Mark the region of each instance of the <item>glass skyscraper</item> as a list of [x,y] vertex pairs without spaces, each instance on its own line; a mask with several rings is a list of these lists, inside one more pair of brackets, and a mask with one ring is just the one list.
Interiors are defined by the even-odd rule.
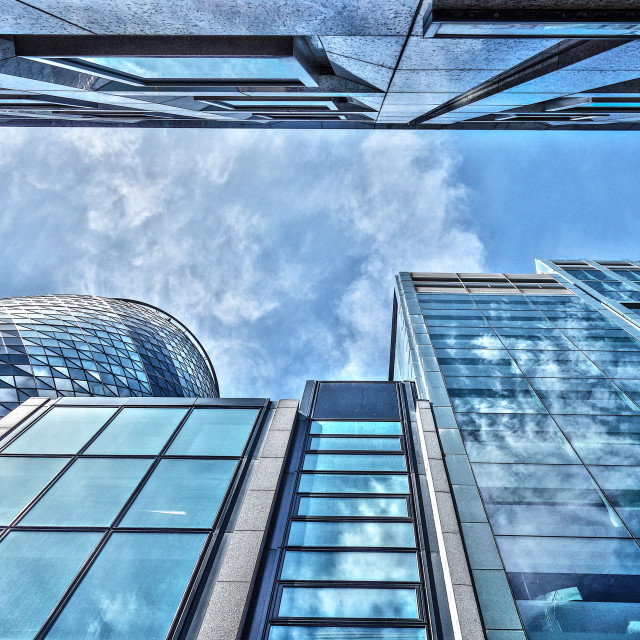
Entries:
[[[19,640],[54,638],[209,640],[619,640],[640,634],[640,315],[640,263],[631,261],[539,260],[537,274],[399,273],[396,282],[388,381],[307,381],[300,400],[158,397],[30,397],[0,421],[0,637]],[[97,299],[109,309],[119,305]]]
[[219,396],[214,369],[206,353],[195,337],[177,320],[159,309],[134,301],[75,295],[58,295],[0,299],[0,418],[30,396],[56,397],[67,396],[124,396],[215,397]]

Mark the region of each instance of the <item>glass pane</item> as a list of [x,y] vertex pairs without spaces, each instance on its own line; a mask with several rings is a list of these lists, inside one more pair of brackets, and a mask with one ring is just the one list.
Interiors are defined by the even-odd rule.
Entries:
[[381,493],[404,494],[409,493],[407,475],[375,475],[323,474],[302,474],[299,486],[299,492],[304,493]]
[[417,558],[416,553],[370,552],[357,551],[351,552],[299,551],[288,550],[285,554],[281,577],[282,580],[345,581],[376,581],[419,582]]
[[144,78],[173,79],[296,79],[299,74],[298,65],[293,59],[281,58],[234,58],[180,57],[174,58],[166,57],[83,57],[78,60],[92,63],[131,75]]
[[589,351],[585,353],[605,374],[611,378],[637,378],[640,374],[640,352],[608,351]]
[[131,455],[154,455],[158,454],[187,412],[187,409],[177,408],[124,408],[109,425],[89,447],[85,453],[92,454]]
[[317,438],[313,437],[309,448],[313,450],[350,450],[393,451],[402,451],[400,438]]
[[564,436],[550,416],[542,414],[496,414],[458,413],[456,417],[469,459],[473,462],[526,462],[579,464],[579,460]]
[[445,375],[468,376],[520,376],[521,372],[506,350],[490,349],[436,349],[436,354],[441,371]]
[[176,438],[168,450],[168,455],[219,456],[237,456],[241,455],[258,413],[258,409],[232,409],[217,408],[213,409],[195,409],[180,430]]
[[408,517],[406,498],[352,498],[342,497],[338,498],[320,497],[300,497],[298,509],[298,515],[315,516],[339,516],[362,517]]
[[428,326],[454,326],[483,327],[488,326],[488,323],[480,311],[462,310],[424,310],[423,315],[425,322]]
[[303,469],[308,470],[316,470],[327,471],[331,470],[340,471],[403,471],[406,469],[405,460],[403,455],[386,455],[382,454],[374,455],[312,454],[305,454]]
[[494,533],[505,535],[548,535],[607,537],[629,537],[628,532],[610,504],[606,500],[584,467],[577,465],[485,464],[474,464],[473,468]]
[[564,379],[532,378],[531,383],[551,413],[564,414],[631,414],[640,412],[639,408],[620,390],[608,380],[580,379],[574,380]]
[[588,330],[562,329],[563,333],[579,348],[583,350],[626,351],[640,351],[640,342],[622,330],[605,331],[597,330]]
[[570,311],[549,311],[545,312],[546,317],[556,326],[562,329],[566,328],[587,329],[593,328],[616,329],[617,325],[600,313],[594,311],[588,312],[568,310]]
[[121,523],[125,527],[188,527],[209,528],[212,524],[225,493],[236,464],[233,460],[165,460],[160,462],[129,509]]
[[561,377],[566,378],[603,377],[602,373],[581,351],[529,350],[514,350],[513,357],[524,374],[529,377]]
[[15,640],[31,640],[35,635],[67,588],[69,584],[101,537],[101,532],[17,532],[11,532],[0,544],[0,637]]
[[292,626],[272,626],[268,635],[269,640],[425,640],[425,630],[418,628],[401,628],[391,627],[387,628],[357,627],[314,627]]
[[111,640],[130,640],[134,638],[164,638],[175,613],[206,538],[206,534],[162,533],[132,533],[116,532],[110,538],[55,623],[46,638],[64,640],[71,638],[107,638]]
[[415,589],[334,588],[330,587],[322,588],[284,587],[279,609],[280,617],[360,618],[417,619],[418,615],[416,593]]
[[400,422],[383,422],[335,421],[313,421],[311,424],[310,434],[315,434],[340,435],[338,434],[355,435],[399,435],[403,433]]
[[636,464],[640,458],[640,417],[635,416],[557,415],[555,419],[563,430],[582,459],[587,464]]
[[[640,537],[640,467],[618,466],[591,466],[590,469],[599,485],[603,490],[634,535]],[[640,462],[640,458],[635,461]]]
[[38,502],[20,522],[23,526],[109,526],[137,485],[151,464],[151,460],[137,459],[81,459],[76,461]]
[[324,522],[292,521],[287,544],[294,546],[341,547],[347,546],[354,547],[414,547],[415,543],[412,523],[406,522],[399,523],[381,522]]
[[446,377],[447,390],[455,411],[466,412],[511,413],[545,413],[544,407],[524,377],[520,378],[462,377]]
[[450,349],[461,348],[490,349],[503,349],[504,346],[492,329],[472,328],[440,327],[434,327],[428,331],[434,348],[446,348]]
[[640,550],[634,541],[618,539],[504,537],[498,535],[498,542],[528,637],[533,638],[546,638],[556,634],[589,640],[629,637],[629,632],[640,618],[640,606],[638,595],[638,586],[640,575]]
[[13,519],[26,505],[62,468],[68,461],[67,459],[55,458],[30,458],[6,457],[0,459],[0,525],[9,524]]
[[557,329],[497,328],[495,330],[506,347],[512,350],[528,349],[557,350],[569,350],[574,348],[570,341]]
[[380,383],[348,382],[346,383],[320,383],[313,414],[315,419],[330,419],[347,420],[352,419],[397,420],[399,416],[395,383]]
[[114,413],[116,409],[108,408],[54,407],[4,450],[5,453],[54,454],[75,454]]

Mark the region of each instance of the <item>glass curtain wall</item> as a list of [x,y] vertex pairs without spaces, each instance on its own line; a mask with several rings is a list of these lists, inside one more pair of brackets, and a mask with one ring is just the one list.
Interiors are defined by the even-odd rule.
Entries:
[[228,408],[209,406],[104,407],[86,406],[55,406],[25,430],[1,442],[0,459],[0,637],[15,640],[38,638],[71,638],[120,639],[173,637],[206,555],[211,551],[222,511],[229,499],[231,486],[239,472],[260,408]]
[[286,527],[283,552],[272,597],[271,620],[267,640],[362,640],[425,640],[429,610],[425,585],[424,548],[416,522],[413,465],[408,454],[407,426],[400,416],[396,386],[392,383],[320,383],[313,420],[304,421],[304,444],[296,468],[296,487]]
[[[638,542],[640,438],[640,342],[586,301],[567,291],[558,295],[417,293],[432,358],[420,360],[420,374],[424,375],[457,504],[485,624],[492,639],[519,628],[519,619],[503,615],[510,594],[499,586],[499,570],[504,566],[526,635],[531,640],[547,640],[561,635],[572,640],[600,640],[640,633],[640,549]],[[479,511],[472,498],[478,486],[482,500]]]

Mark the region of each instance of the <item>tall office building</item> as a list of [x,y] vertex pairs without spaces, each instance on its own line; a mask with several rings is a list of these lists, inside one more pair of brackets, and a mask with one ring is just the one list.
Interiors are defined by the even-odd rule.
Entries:
[[638,489],[640,478],[640,320],[634,309],[640,263],[541,260],[536,274],[400,273],[395,292],[389,382],[307,382],[300,400],[193,398],[30,398],[0,421],[0,635],[4,638],[45,638],[255,640],[603,640],[640,635],[640,567]]
[[637,129],[640,116],[640,70],[638,0],[538,2],[519,0],[369,0],[303,2],[299,0],[182,2],[159,0],[109,4],[71,0],[1,0],[0,9],[0,126],[220,127],[275,128],[286,127],[420,129]]
[[63,396],[124,396],[215,397],[219,395],[214,369],[205,351],[191,332],[175,318],[155,307],[134,301],[75,295],[58,295],[0,299],[0,418],[30,396],[58,397]]

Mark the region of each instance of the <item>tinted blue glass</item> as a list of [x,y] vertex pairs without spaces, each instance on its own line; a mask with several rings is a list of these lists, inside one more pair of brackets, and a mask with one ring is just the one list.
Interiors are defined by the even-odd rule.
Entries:
[[570,311],[546,311],[545,314],[553,324],[559,328],[594,329],[598,328],[609,329],[617,329],[617,325],[598,312],[593,311],[589,312],[568,310]]
[[640,270],[626,269],[612,269],[613,272],[629,280],[633,281],[640,280]]
[[490,349],[436,349],[436,355],[443,375],[466,376],[519,376],[521,372],[506,350]]
[[546,296],[535,296],[531,295],[527,297],[536,307],[540,309],[546,314],[547,311],[593,311],[594,308],[577,296],[560,296],[556,295]]
[[585,350],[626,351],[636,351],[640,350],[640,342],[635,339],[624,331],[620,330],[609,331],[595,330],[562,329],[563,333],[579,348]]
[[134,638],[164,638],[175,613],[206,538],[206,534],[150,533],[131,533],[117,532],[112,535],[56,621],[47,638],[66,640],[70,638],[107,638],[111,640],[130,640]]
[[462,413],[456,415],[468,457],[473,462],[527,462],[579,464],[579,460],[555,423],[549,416],[542,414],[488,414]]
[[218,456],[237,456],[241,455],[258,413],[258,409],[233,409],[219,408],[207,409],[196,409],[192,412],[169,448],[167,454],[172,455]]
[[558,329],[515,329],[500,327],[495,329],[503,343],[507,348],[512,350],[525,349],[546,349],[550,350],[557,349],[565,350],[575,348]]
[[429,334],[434,347],[439,348],[465,348],[488,349],[501,349],[504,347],[492,329],[473,328],[434,327],[429,329]]
[[326,587],[320,588],[284,587],[279,609],[279,617],[346,618],[418,619],[416,591],[410,588],[400,589],[350,588]]
[[418,299],[420,306],[424,309],[478,309],[470,295],[466,294],[454,295],[456,294],[418,294]]
[[377,475],[373,474],[363,475],[307,473],[302,475],[300,479],[299,491],[303,493],[389,493],[404,494],[408,493],[408,483],[406,475]]
[[114,413],[116,409],[106,408],[54,407],[4,450],[7,453],[23,453],[36,454],[40,453],[55,454],[75,454]]
[[128,527],[196,527],[207,528],[211,526],[225,493],[236,464],[233,460],[165,460],[160,462],[129,509],[120,526]]
[[446,376],[446,382],[447,388],[454,410],[462,412],[515,413],[544,413],[544,408],[528,383],[524,378],[452,377]]
[[[612,380],[618,387],[624,391],[626,395],[636,402],[640,401],[640,380],[620,379]],[[640,372],[637,373],[640,375]]]
[[514,350],[513,357],[524,374],[529,377],[561,377],[566,378],[603,377],[603,373],[582,353],[576,350],[572,351],[538,350],[540,351]]
[[281,575],[282,580],[348,581],[376,581],[419,582],[417,558],[416,553],[383,552],[299,551],[288,550],[285,554]]
[[387,455],[383,454],[373,455],[362,454],[358,455],[326,454],[305,454],[303,469],[307,470],[332,471],[404,471],[406,468],[405,460],[403,455]]
[[526,310],[494,310],[484,309],[483,313],[493,327],[511,327],[552,328],[551,324],[540,311],[536,310],[531,306]]
[[314,434],[377,435],[399,435],[403,433],[400,422],[380,422],[370,421],[366,422],[354,421],[313,421],[311,424],[310,433]]
[[577,279],[585,281],[594,280],[607,280],[611,278],[608,275],[598,270],[594,269],[576,269],[566,268],[565,271],[570,275]]
[[618,537],[629,537],[627,531],[611,506],[602,495],[584,467],[576,465],[486,464],[474,464],[473,468],[494,533],[506,535],[546,535]]
[[31,640],[49,615],[88,555],[101,538],[102,533],[90,532],[15,532],[11,532],[0,544],[0,638],[20,640]]
[[621,351],[588,351],[584,353],[610,378],[637,378],[640,374],[640,352],[636,351],[627,352]]
[[309,448],[313,450],[341,450],[402,451],[400,438],[330,438],[319,438],[315,437],[311,439]]
[[558,415],[554,418],[563,430],[582,459],[587,464],[636,464],[640,457],[640,417],[632,416]]
[[[590,469],[596,480],[634,535],[640,538],[640,467],[620,466],[591,466]],[[636,461],[640,462],[640,458]]]
[[413,628],[402,628],[392,627],[386,628],[374,627],[325,627],[316,627],[288,626],[272,626],[268,635],[269,640],[425,640],[425,629]]
[[119,512],[151,464],[151,460],[137,459],[78,459],[48,491],[19,523],[23,526],[108,526]]
[[597,291],[606,293],[614,291],[626,291],[630,289],[629,284],[621,282],[615,281],[611,281],[607,282],[592,282],[588,285],[593,289]]
[[640,410],[627,396],[608,380],[604,379],[584,379],[572,380],[566,379],[532,378],[531,383],[551,413],[582,414],[588,413],[599,414],[630,414],[639,412]]
[[423,315],[425,322],[428,326],[447,326],[470,327],[485,327],[489,325],[480,311],[442,310],[432,310],[430,311],[424,310]]
[[363,522],[351,521],[347,522],[329,521],[324,522],[302,521],[292,521],[287,544],[294,546],[345,547],[413,547],[415,543],[412,524],[407,522]]
[[157,455],[186,414],[187,409],[179,408],[124,408],[89,447],[85,453],[92,454],[123,455]]
[[640,550],[633,540],[597,538],[497,537],[501,552],[527,633],[530,638],[545,638],[555,634],[562,634],[572,638],[590,640],[609,638],[626,638],[639,618],[640,606],[638,591],[640,572]]
[[524,296],[515,294],[511,295],[477,294],[474,298],[479,308],[483,310],[488,309],[521,310],[534,310],[533,305]]
[[26,505],[61,469],[68,460],[61,458],[33,458],[5,457],[0,459],[0,525],[8,525]]
[[320,383],[312,416],[316,419],[357,420],[398,420],[399,416],[395,383],[381,383],[350,382],[346,383]]
[[342,496],[338,498],[320,497],[300,497],[297,515],[324,516],[375,517],[408,517],[407,503],[405,498],[349,498]]

